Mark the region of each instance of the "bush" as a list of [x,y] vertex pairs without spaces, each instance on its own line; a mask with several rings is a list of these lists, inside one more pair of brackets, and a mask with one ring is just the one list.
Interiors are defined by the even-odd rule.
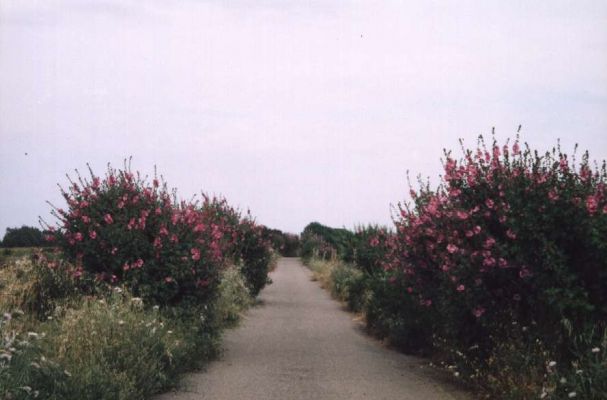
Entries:
[[23,225],[21,228],[7,228],[3,240],[1,241],[1,245],[6,248],[19,247],[39,247],[49,245],[45,238],[44,234],[49,232],[43,232],[36,228]]
[[20,310],[41,320],[45,320],[54,310],[57,305],[79,296],[81,292],[78,280],[72,276],[73,267],[61,260],[56,258],[49,259],[43,254],[39,252],[30,258],[22,258],[8,265],[0,271],[0,290],[2,294],[0,298],[0,310]]
[[53,212],[61,221],[61,228],[55,236],[65,254],[77,267],[74,275],[84,280],[108,282],[114,284],[124,283],[134,294],[154,303],[172,305],[184,303],[200,304],[212,298],[217,282],[218,273],[224,260],[222,251],[231,238],[224,237],[224,226],[216,223],[222,219],[214,215],[210,218],[213,209],[208,204],[212,201],[206,198],[201,207],[195,203],[176,202],[168,191],[166,184],[160,185],[156,178],[150,185],[137,174],[132,174],[128,168],[120,172],[109,167],[106,177],[102,180],[91,172],[91,181],[79,178],[79,183],[72,183],[68,191],[61,191],[68,205],[68,210],[57,209]]
[[243,311],[251,305],[252,301],[246,282],[238,266],[231,265],[222,271],[221,281],[219,285],[217,299],[214,304],[216,311],[215,315],[221,325],[229,327],[234,325],[238,322]]
[[238,234],[239,240],[238,246],[240,259],[242,260],[242,265],[241,272],[245,279],[248,288],[252,296],[256,297],[263,288],[268,282],[268,274],[273,255],[269,242],[263,238],[263,228],[257,225],[252,219],[247,218],[242,220],[238,228],[239,230]]
[[[430,333],[463,352],[470,348],[476,349],[466,354],[470,364],[487,366],[494,357],[498,342],[511,343],[514,329],[523,326],[539,336],[559,363],[570,363],[574,357],[571,340],[563,327],[562,320],[579,329],[594,324],[604,324],[607,319],[607,212],[605,190],[606,168],[592,170],[586,152],[579,166],[571,163],[569,157],[556,149],[541,156],[527,147],[521,151],[518,141],[512,146],[499,147],[495,142],[489,151],[481,140],[476,151],[465,150],[464,159],[458,162],[446,152],[444,184],[435,191],[423,186],[419,192],[412,191],[413,207],[401,206],[401,215],[396,221],[398,247],[392,262],[393,277],[408,296],[408,301],[401,301],[404,314],[424,313],[432,319],[425,326]],[[415,341],[417,334],[405,331],[402,342]]]
[[351,257],[353,262],[360,268],[368,274],[372,274],[390,267],[387,263],[392,257],[392,253],[395,247],[394,240],[394,234],[386,228],[375,225],[369,225],[357,228],[351,241],[352,245]]
[[352,243],[353,233],[345,229],[330,228],[317,222],[312,222],[305,227],[301,237],[301,256],[306,260],[316,256],[324,259],[341,258],[347,261],[351,261],[352,255]]

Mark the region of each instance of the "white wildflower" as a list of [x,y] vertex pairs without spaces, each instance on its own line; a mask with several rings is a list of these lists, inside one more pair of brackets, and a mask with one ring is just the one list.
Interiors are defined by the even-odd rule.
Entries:
[[549,367],[553,367],[557,365],[556,361],[550,361],[548,364]]
[[563,384],[567,383],[567,379],[565,377],[561,377],[559,381],[562,385]]
[[600,352],[600,348],[596,347],[595,347],[591,349],[591,352],[594,353],[598,353]]
[[568,396],[569,398],[573,398],[577,396],[577,393],[574,391],[570,392],[569,391]]
[[27,333],[28,338],[33,339],[37,339],[39,338],[39,334],[35,332],[31,332],[31,331]]

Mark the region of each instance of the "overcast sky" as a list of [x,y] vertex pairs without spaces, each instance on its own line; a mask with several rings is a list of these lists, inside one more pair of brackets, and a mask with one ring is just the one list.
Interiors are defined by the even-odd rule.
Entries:
[[232,204],[250,210],[262,224],[297,233],[310,221],[348,227],[367,222],[390,224],[390,205],[407,198],[406,171],[436,178],[441,170],[440,158],[444,147],[457,149],[460,136],[472,146],[478,134],[489,134],[494,125],[499,139],[514,135],[519,124],[523,125],[522,138],[541,150],[551,148],[560,137],[564,149],[571,150],[576,142],[595,159],[607,159],[607,1],[350,1],[240,0],[236,1],[0,0],[0,236],[7,226],[36,225],[38,215],[49,216],[46,200],[62,204],[56,183],[66,183],[65,172],[85,170],[87,161],[100,174],[108,162],[118,167],[124,157],[133,156],[133,168],[149,174],[155,165],[184,198],[202,191],[225,195]]

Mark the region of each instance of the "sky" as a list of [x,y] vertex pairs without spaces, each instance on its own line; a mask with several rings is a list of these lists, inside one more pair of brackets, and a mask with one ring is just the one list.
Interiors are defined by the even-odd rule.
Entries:
[[563,149],[571,152],[576,142],[596,160],[607,159],[607,1],[466,1],[237,0],[233,1],[121,0],[0,0],[0,191],[0,236],[8,226],[37,225],[39,215],[53,223],[46,200],[63,205],[57,186],[89,163],[97,174],[103,174],[108,162],[117,167],[132,155],[132,168],[151,175],[155,167],[186,200],[201,191],[225,196],[232,205],[251,212],[261,224],[298,234],[311,220],[347,229],[363,223],[391,224],[391,206],[408,199],[407,171],[438,183],[444,147],[459,155],[459,138],[472,147],[480,133],[490,138],[493,126],[499,142],[514,136],[521,123],[521,139],[541,151],[552,149],[559,138]]

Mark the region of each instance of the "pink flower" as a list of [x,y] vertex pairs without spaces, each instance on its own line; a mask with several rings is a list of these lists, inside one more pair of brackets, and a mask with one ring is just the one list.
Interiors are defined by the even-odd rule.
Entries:
[[518,142],[515,142],[513,146],[513,154],[516,155],[520,154],[520,148]]
[[191,256],[192,260],[196,261],[200,260],[201,254],[200,255],[200,250],[197,248],[192,248],[191,251]]
[[553,189],[549,191],[548,196],[551,201],[555,201],[559,199],[559,198],[558,194],[557,194],[555,189]]
[[517,236],[516,235],[511,229],[508,229],[506,232],[507,237],[512,240],[515,240]]
[[490,257],[483,259],[483,265],[488,267],[493,266],[497,263],[496,262],[495,258],[491,257]]
[[128,271],[131,268],[129,264],[127,263],[125,263],[122,268],[123,268],[124,271]]
[[495,244],[497,242],[491,237],[490,237],[485,241],[484,246],[487,250],[488,249],[492,248]]
[[488,198],[487,200],[486,198],[485,204],[489,209],[493,209],[494,205],[494,203],[492,199]]
[[598,209],[598,200],[597,196],[590,195],[586,200],[586,207],[589,213],[592,214],[596,213]]
[[456,213],[457,217],[461,220],[465,220],[468,219],[469,215],[466,212],[459,210]]
[[173,282],[173,278],[169,276],[170,277],[165,277],[164,281],[167,283],[169,283]]
[[462,284],[461,284],[457,286],[457,291],[462,292],[465,290],[465,286]]
[[475,234],[479,234],[481,231],[482,230],[480,226],[478,225],[477,224],[474,228],[474,232]]
[[78,233],[75,233],[74,237],[76,241],[81,241],[83,240],[83,236],[81,232],[76,232]]
[[124,200],[123,202],[122,200],[118,202],[117,207],[120,209],[124,208],[125,205]]
[[473,315],[477,318],[479,318],[485,313],[485,309],[482,307],[477,307],[472,311]]
[[377,237],[373,237],[373,239],[372,237],[369,243],[371,247],[375,247],[379,245],[379,243],[380,243],[378,238]]
[[95,238],[96,240],[97,235],[96,231],[92,230],[94,231],[90,231],[89,234],[90,238],[94,240]]
[[118,250],[117,247],[113,247],[111,251],[111,254],[114,255],[115,255]]
[[82,220],[85,224],[89,224],[90,222],[90,218],[88,216],[84,215],[80,218],[82,218]]
[[107,224],[111,224],[113,223],[113,219],[111,215],[109,214],[105,214],[104,219]]
[[458,247],[456,245],[452,244],[448,244],[447,247],[447,251],[451,254],[452,254],[458,251]]

